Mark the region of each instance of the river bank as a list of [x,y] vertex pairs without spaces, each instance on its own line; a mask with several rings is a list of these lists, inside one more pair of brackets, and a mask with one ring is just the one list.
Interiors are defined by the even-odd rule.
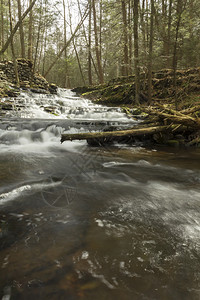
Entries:
[[[135,92],[135,76],[122,77],[114,79],[103,85],[78,87],[72,90],[81,96],[90,99],[95,103],[110,106],[118,106],[122,108],[130,118],[143,120],[138,131],[134,130],[131,135],[127,131],[127,140],[133,141],[137,140],[150,143],[177,147],[200,146],[200,68],[192,68],[194,69],[181,70],[177,71],[176,76],[177,85],[175,90],[173,82],[173,70],[168,69],[157,72],[153,72],[152,87],[152,102],[150,106],[148,103],[148,83],[147,74],[144,72],[140,74],[141,86],[139,102],[140,100],[140,105],[136,105],[134,98]],[[104,139],[103,142],[109,141],[111,136],[119,141],[119,132],[109,134],[109,139]],[[142,127],[142,135],[138,133]],[[175,101],[175,92],[176,94],[176,104]],[[137,135],[136,139],[133,134]],[[124,131],[122,134],[124,139]],[[93,140],[90,137],[90,142]]]

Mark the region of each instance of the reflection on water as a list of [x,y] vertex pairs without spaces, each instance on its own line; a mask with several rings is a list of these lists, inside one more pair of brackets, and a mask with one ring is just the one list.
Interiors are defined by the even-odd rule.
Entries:
[[7,299],[110,299],[196,299],[200,298],[200,175],[200,149],[188,150],[157,149],[153,150],[116,144],[107,148],[90,148],[83,142],[67,142],[62,145],[59,144],[59,135],[55,133],[47,139],[38,140],[26,133],[23,136],[21,128],[19,137],[25,139],[24,152],[20,138],[1,140],[0,166],[0,299]]

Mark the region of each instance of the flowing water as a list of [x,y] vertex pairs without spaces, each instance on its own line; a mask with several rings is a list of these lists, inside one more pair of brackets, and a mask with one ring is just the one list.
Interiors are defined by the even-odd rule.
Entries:
[[0,131],[0,298],[4,300],[13,299],[100,299],[128,299],[200,299],[200,149],[187,150],[169,149],[150,149],[137,145],[116,144],[105,147],[89,147],[85,141],[77,141],[60,143],[61,133],[66,132],[72,133],[134,126],[138,122],[129,119],[117,108],[108,108],[92,104],[90,101],[76,97],[72,92],[60,89],[58,95],[41,95],[23,91],[13,103],[13,109],[1,118]]

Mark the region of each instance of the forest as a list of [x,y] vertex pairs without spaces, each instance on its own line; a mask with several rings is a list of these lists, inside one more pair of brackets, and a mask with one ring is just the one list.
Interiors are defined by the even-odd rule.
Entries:
[[139,73],[144,72],[148,75],[149,97],[151,97],[151,72],[163,69],[182,69],[200,66],[200,18],[200,1],[194,0],[97,0],[0,0],[0,58],[10,60],[17,58],[26,58],[33,61],[33,70],[43,75],[47,80],[60,86],[70,88],[78,86],[101,84],[117,77],[135,74],[136,78],[136,90],[139,89]]

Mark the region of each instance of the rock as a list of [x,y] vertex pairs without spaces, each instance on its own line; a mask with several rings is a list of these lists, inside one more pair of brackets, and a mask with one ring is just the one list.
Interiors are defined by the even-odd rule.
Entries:
[[48,94],[49,92],[46,90],[42,88],[31,88],[30,90],[34,93]]
[[52,94],[57,94],[57,90],[58,88],[55,84],[51,83],[49,86],[49,92]]
[[[20,80],[20,87],[23,89],[27,89],[31,88],[32,92],[39,93],[47,94],[49,93],[56,94],[57,92],[57,86],[54,84],[49,84],[47,81],[41,74],[37,73],[33,73],[33,65],[32,61],[22,58],[17,59],[17,60],[19,80]],[[16,91],[10,90],[10,86],[17,83],[16,82],[14,66],[14,65],[12,61],[10,61],[4,60],[0,62],[0,97],[7,96],[13,97],[17,96],[17,95]]]

